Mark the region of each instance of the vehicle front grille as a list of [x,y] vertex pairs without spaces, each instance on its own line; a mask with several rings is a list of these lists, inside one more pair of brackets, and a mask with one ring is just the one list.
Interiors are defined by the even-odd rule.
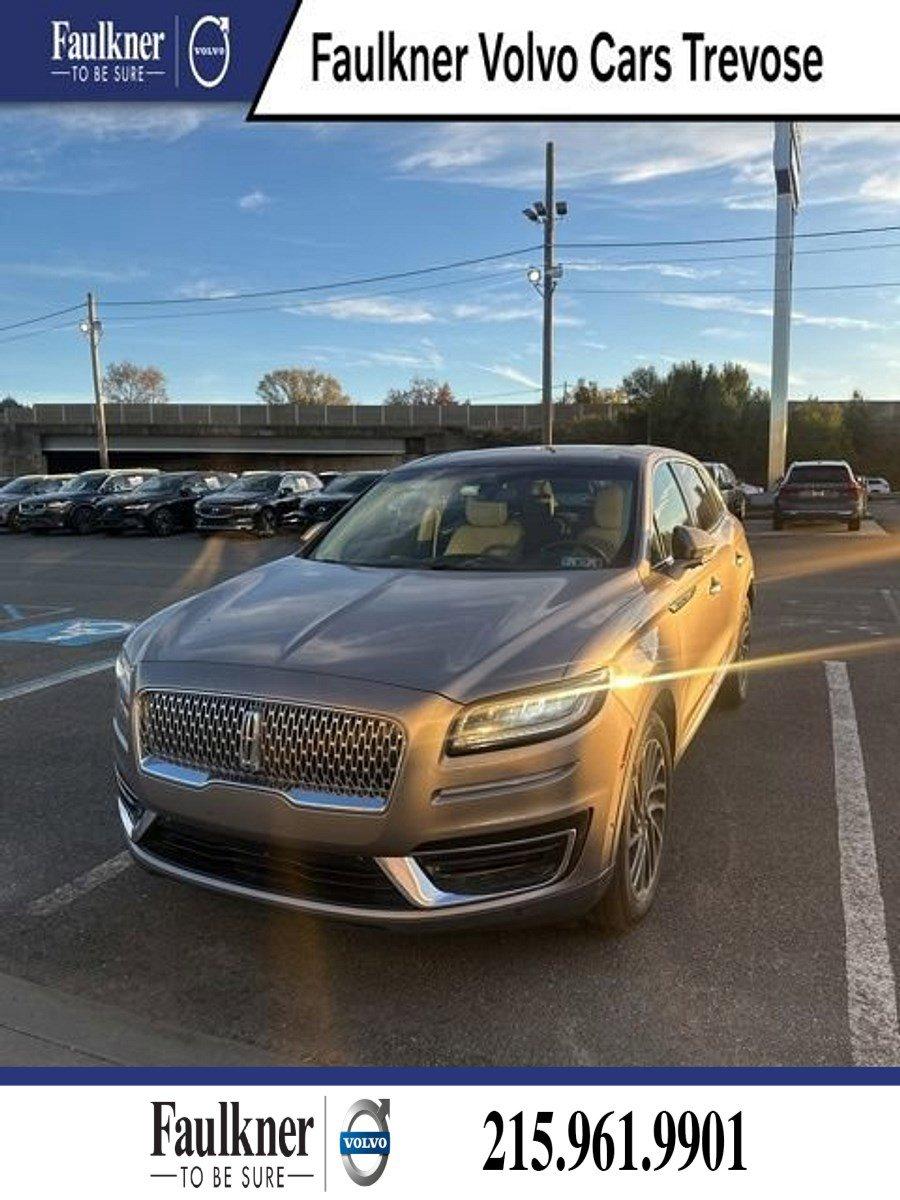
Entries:
[[208,878],[250,888],[278,897],[289,897],[323,903],[375,909],[402,909],[410,907],[372,858],[359,855],[320,854],[278,844],[256,842],[159,815],[140,840],[140,848],[163,862]]
[[213,778],[263,785],[277,790],[381,800],[384,806],[389,799],[404,755],[405,735],[400,725],[386,717],[344,710],[238,696],[151,690],[140,693],[140,754],[206,772]]

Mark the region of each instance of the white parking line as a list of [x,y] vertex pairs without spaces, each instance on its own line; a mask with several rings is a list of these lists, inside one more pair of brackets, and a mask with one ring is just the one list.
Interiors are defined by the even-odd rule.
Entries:
[[114,878],[130,867],[132,860],[127,850],[101,863],[69,882],[33,901],[27,907],[27,913],[32,916],[47,916],[53,914],[82,896]]
[[885,603],[895,620],[900,624],[900,607],[891,589],[887,588],[882,588],[881,592],[884,599]]
[[900,1065],[900,1041],[895,978],[889,953],[871,815],[863,761],[848,670],[845,662],[829,661],[825,663],[831,712],[842,893],[846,940],[847,997],[852,1056],[855,1066]]
[[107,659],[89,663],[50,675],[0,689],[0,702],[6,701],[36,692],[86,676],[110,669],[115,666],[115,659]]

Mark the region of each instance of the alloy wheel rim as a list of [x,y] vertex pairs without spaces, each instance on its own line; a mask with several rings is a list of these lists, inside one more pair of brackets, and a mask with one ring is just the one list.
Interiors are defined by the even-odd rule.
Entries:
[[667,760],[662,745],[656,737],[647,740],[632,775],[628,833],[628,872],[632,892],[638,900],[645,898],[655,887],[661,863],[669,785]]

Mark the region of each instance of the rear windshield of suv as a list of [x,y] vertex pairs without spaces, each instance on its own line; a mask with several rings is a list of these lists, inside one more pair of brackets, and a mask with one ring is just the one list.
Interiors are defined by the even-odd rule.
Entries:
[[792,467],[785,482],[792,484],[816,484],[831,483],[846,484],[850,479],[850,473],[846,467],[835,464],[829,465],[823,464],[821,465],[808,465]]

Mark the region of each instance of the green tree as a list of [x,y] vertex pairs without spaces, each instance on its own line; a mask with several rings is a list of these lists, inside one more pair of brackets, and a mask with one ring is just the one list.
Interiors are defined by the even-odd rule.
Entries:
[[263,376],[257,387],[257,395],[268,404],[277,405],[289,404],[298,405],[349,405],[350,399],[335,376],[310,368],[290,367],[270,371]]

